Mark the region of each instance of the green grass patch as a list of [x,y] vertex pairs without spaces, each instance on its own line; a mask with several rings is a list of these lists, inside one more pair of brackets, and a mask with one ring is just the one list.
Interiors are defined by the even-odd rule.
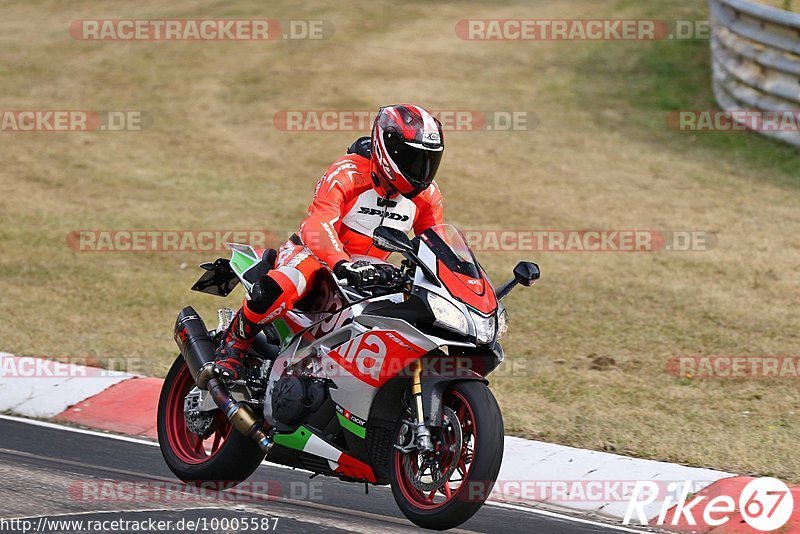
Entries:
[[[688,40],[639,43],[605,43],[594,47],[580,60],[573,85],[575,102],[601,102],[604,109],[614,113],[587,111],[609,128],[640,140],[644,138],[655,143],[666,143],[677,152],[691,158],[696,155],[717,158],[751,173],[754,179],[766,179],[778,185],[800,187],[800,155],[795,147],[753,133],[701,132],[678,131],[668,128],[669,113],[685,110],[719,110],[712,90],[710,48],[707,40]],[[706,9],[653,12],[655,6],[651,5],[635,16],[656,17],[667,20],[679,11],[681,19],[702,20],[708,17]]]

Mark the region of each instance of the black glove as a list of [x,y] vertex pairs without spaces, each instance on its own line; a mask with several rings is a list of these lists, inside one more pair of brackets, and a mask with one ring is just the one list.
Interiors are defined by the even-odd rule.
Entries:
[[379,274],[376,268],[370,263],[366,261],[349,262],[344,259],[336,264],[333,271],[337,278],[343,279],[347,280],[348,286],[356,289],[377,284],[379,280]]

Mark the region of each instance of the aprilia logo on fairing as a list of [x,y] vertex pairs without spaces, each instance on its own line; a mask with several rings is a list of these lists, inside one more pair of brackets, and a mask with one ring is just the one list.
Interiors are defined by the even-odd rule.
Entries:
[[[386,379],[402,371],[411,360],[424,351],[399,335],[386,331],[368,332],[368,333],[347,342],[329,353],[341,366],[344,370],[370,385],[379,386]],[[405,348],[402,352],[397,349],[400,347]]]
[[[383,210],[362,206],[359,210],[360,214],[376,216],[383,216],[384,212]],[[385,219],[395,220],[403,222],[407,221],[411,218],[407,215],[403,215],[395,213],[387,212]]]
[[341,349],[341,355],[346,362],[354,365],[359,374],[366,377],[370,377],[373,381],[377,381],[380,376],[380,371],[387,352],[386,344],[382,338],[375,334],[368,334],[359,339],[357,344],[354,339],[344,345]]

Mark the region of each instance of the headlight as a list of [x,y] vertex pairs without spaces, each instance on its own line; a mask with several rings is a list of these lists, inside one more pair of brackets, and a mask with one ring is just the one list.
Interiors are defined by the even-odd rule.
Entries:
[[474,312],[470,312],[475,325],[477,341],[481,344],[488,344],[495,338],[496,322],[494,315],[488,317],[484,317]]
[[433,293],[428,292],[428,301],[435,318],[435,324],[458,332],[464,334],[468,334],[468,326],[466,317],[461,310],[445,299]]
[[497,340],[502,339],[506,335],[508,328],[508,316],[505,308],[498,316],[498,325]]

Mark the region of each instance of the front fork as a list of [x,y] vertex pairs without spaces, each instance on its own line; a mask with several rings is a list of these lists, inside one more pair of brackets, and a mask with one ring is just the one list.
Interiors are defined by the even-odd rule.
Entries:
[[415,441],[413,438],[406,446],[398,445],[394,446],[399,450],[406,453],[415,449],[425,451],[431,451],[435,448],[432,443],[430,431],[425,423],[426,418],[424,413],[422,393],[422,380],[421,376],[422,368],[422,362],[420,358],[411,363],[412,380],[411,389],[411,396],[413,420],[404,423],[413,427],[414,431]]

